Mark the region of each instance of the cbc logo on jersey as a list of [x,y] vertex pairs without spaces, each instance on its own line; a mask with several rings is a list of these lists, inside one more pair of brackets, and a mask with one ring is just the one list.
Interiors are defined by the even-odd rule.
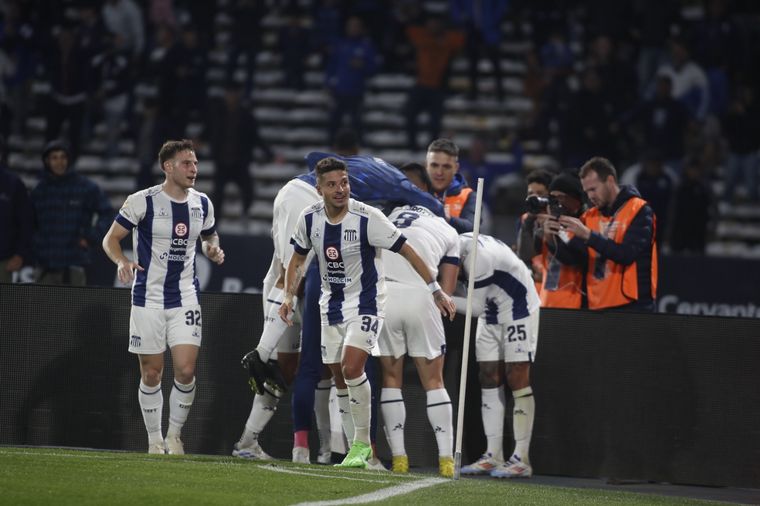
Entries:
[[326,256],[330,259],[332,260],[336,260],[339,256],[339,252],[338,251],[335,247],[331,246],[329,246],[325,251]]
[[180,237],[186,236],[187,232],[187,227],[188,226],[183,223],[177,223],[175,226],[175,234]]

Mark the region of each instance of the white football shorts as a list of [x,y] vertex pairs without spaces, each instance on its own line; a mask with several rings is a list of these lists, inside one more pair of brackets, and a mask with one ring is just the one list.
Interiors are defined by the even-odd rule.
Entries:
[[200,304],[169,309],[149,308],[136,306],[132,306],[130,316],[130,331],[129,352],[137,354],[162,354],[166,349],[182,344],[201,346],[202,336],[202,316]]
[[385,320],[378,341],[379,352],[380,356],[391,356],[398,358],[405,354],[414,357],[424,357],[431,360],[445,353],[445,336],[440,312],[435,303],[428,287],[412,285],[386,280],[387,295],[386,299]]
[[322,363],[327,364],[341,363],[344,347],[348,345],[361,349],[372,355],[378,356],[377,340],[383,325],[383,318],[372,315],[358,315],[341,323],[321,327],[321,345]]
[[501,324],[488,324],[483,317],[478,318],[476,334],[476,361],[481,362],[493,361],[516,362],[534,362],[538,341],[539,319],[539,309],[537,309],[526,318]]

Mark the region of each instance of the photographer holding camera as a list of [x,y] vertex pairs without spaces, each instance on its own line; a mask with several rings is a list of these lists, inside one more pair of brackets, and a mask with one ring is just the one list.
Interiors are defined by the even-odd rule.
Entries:
[[542,273],[540,258],[541,249],[535,249],[535,234],[540,233],[543,225],[541,216],[545,216],[547,212],[546,204],[539,200],[548,197],[549,193],[548,188],[554,174],[542,169],[538,169],[529,173],[526,178],[527,187],[526,211],[520,218],[516,250],[519,258],[524,261],[531,271],[537,291],[541,289]]
[[546,220],[544,232],[547,237],[556,236],[561,240],[547,241],[549,252],[555,254],[557,259],[565,265],[585,266],[588,308],[645,311],[654,311],[657,279],[656,230],[656,217],[650,205],[642,199],[635,188],[627,186],[618,186],[616,170],[610,161],[601,157],[593,157],[580,168],[581,185],[593,206],[579,218],[563,215],[556,220]]
[[563,215],[578,218],[586,211],[583,195],[583,188],[579,179],[575,174],[565,172],[556,176],[549,186],[549,197],[545,199],[546,203],[540,202],[548,209],[548,215],[542,216],[543,228],[535,236],[535,249],[540,252],[543,277],[539,293],[542,307],[565,308],[577,309],[588,306],[585,295],[585,270],[583,266],[562,263],[549,249],[555,250],[558,237],[563,241],[569,241],[574,235],[560,227],[558,234],[553,232]]

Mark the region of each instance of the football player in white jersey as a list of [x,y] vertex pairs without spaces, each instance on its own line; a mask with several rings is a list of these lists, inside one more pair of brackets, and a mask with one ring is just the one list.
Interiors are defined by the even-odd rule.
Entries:
[[[216,233],[213,206],[206,195],[193,189],[198,173],[198,160],[191,140],[166,141],[157,156],[165,177],[164,183],[135,193],[128,197],[103,241],[104,250],[117,267],[118,278],[122,283],[132,282],[132,300],[129,351],[138,355],[141,373],[138,397],[148,435],[148,453],[184,454],[184,450],[180,435],[195,396],[195,366],[201,342],[201,313],[198,281],[195,275],[195,255],[197,239],[201,239],[203,252],[213,263],[222,264],[225,256]],[[168,345],[171,351],[174,373],[174,384],[170,396],[169,428],[164,440],[161,426],[163,401],[161,385],[165,351]],[[132,261],[124,255],[120,243],[132,231],[136,258]]]
[[[535,412],[535,403],[529,377],[530,365],[535,358],[538,336],[540,302],[530,270],[507,245],[495,238],[481,234],[478,238],[477,264],[472,273],[467,259],[473,248],[472,233],[461,234],[461,267],[466,276],[474,276],[474,291],[471,296],[473,316],[478,316],[476,335],[476,359],[478,363],[482,398],[481,411],[488,449],[479,460],[461,469],[461,474],[487,474],[500,478],[530,477],[532,473],[529,456],[529,448]],[[513,432],[516,445],[509,459],[503,459],[503,429],[506,403],[503,382],[505,370],[507,383],[514,399],[513,420]],[[460,311],[464,312],[465,300],[455,297]]]
[[[383,386],[381,394],[381,408],[385,425],[385,431],[392,454],[392,472],[407,473],[410,467],[404,444],[404,431],[406,413],[402,392],[404,355],[408,354],[414,361],[427,398],[427,415],[435,434],[439,453],[439,474],[450,479],[454,474],[452,404],[443,382],[443,365],[446,343],[443,325],[437,309],[422,279],[414,273],[409,263],[398,254],[387,254],[383,256],[388,297],[386,308],[387,315],[378,340],[383,376]],[[401,231],[426,264],[429,270],[438,280],[444,292],[452,295],[456,286],[459,264],[459,235],[453,227],[424,207],[405,205],[392,210],[389,218]],[[430,191],[429,178],[424,167],[418,164],[408,164],[400,168],[412,182],[425,191]]]
[[424,263],[397,228],[378,210],[350,198],[350,186],[345,162],[328,156],[316,165],[318,191],[324,200],[304,210],[292,239],[294,251],[286,272],[286,295],[280,307],[280,317],[288,323],[296,288],[296,280],[300,279],[307,253],[313,249],[318,259],[322,286],[320,305],[322,320],[322,357],[333,373],[342,409],[344,429],[352,443],[350,451],[339,466],[365,468],[372,455],[370,440],[370,387],[363,367],[370,353],[376,353],[376,342],[384,319],[385,286],[380,249],[396,251],[406,258],[428,286],[441,313],[453,319],[455,307],[450,297],[444,293]]
[[[322,200],[314,186],[298,178],[293,178],[276,195],[273,205],[272,234],[274,250],[271,266],[263,282],[264,328],[257,347],[243,358],[243,363],[250,371],[251,377],[249,381],[256,394],[240,440],[234,445],[233,456],[251,459],[268,460],[272,458],[261,448],[258,439],[260,434],[272,418],[283,390],[294,378],[299,357],[301,324],[299,310],[293,313],[293,325],[289,326],[278,317],[278,310],[284,296],[284,268],[289,263],[293,250],[290,239],[298,218],[303,209]],[[320,452],[320,462],[329,463],[330,451]],[[277,385],[265,380],[274,376],[280,376],[281,384]],[[298,461],[308,463],[308,453]],[[328,439],[324,434],[320,434],[321,439]],[[329,432],[329,419],[325,430]]]

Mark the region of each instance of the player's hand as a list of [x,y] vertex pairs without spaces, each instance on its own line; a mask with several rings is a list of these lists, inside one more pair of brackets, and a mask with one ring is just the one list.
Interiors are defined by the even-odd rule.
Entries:
[[206,255],[208,259],[220,266],[224,261],[225,257],[224,251],[218,246],[213,245],[209,245],[206,250]]
[[126,260],[118,263],[117,273],[119,281],[124,284],[130,283],[134,278],[134,270],[145,271],[138,263],[132,261]]
[[445,293],[441,290],[437,290],[433,295],[436,306],[438,307],[442,315],[448,317],[452,322],[456,314],[456,305],[452,299]]
[[289,316],[292,310],[294,303],[292,298],[286,298],[282,303],[279,308],[278,313],[280,317],[289,327],[293,325],[293,323]]

